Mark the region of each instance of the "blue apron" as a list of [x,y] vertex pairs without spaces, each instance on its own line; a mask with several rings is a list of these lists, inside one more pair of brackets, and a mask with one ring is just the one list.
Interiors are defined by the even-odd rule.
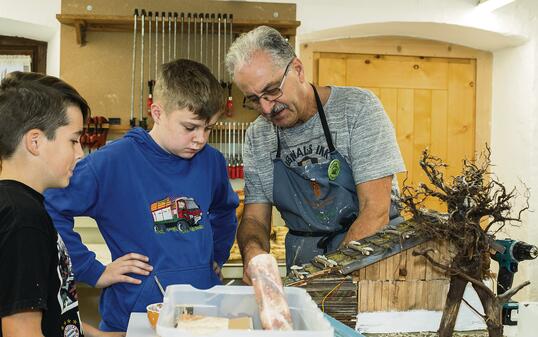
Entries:
[[[279,132],[277,127],[277,153],[273,163],[273,203],[279,211],[289,230],[285,240],[286,254],[286,263],[288,270],[293,265],[298,265],[309,263],[314,256],[336,250],[342,242],[347,231],[358,215],[359,202],[351,168],[342,155],[335,149],[330,132],[323,107],[316,89],[313,85],[318,111],[324,134],[329,150],[329,160],[323,163],[313,163],[296,167],[289,167],[281,160],[281,145]],[[399,210],[395,204],[391,204],[390,218],[399,218]]]

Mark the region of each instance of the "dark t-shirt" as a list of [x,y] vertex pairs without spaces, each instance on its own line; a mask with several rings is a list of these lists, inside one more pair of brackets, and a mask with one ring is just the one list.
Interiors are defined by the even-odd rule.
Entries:
[[[71,262],[63,241],[56,231],[50,218],[43,205],[43,196],[24,184],[9,180],[0,180],[0,318],[19,312],[41,309],[43,314],[41,325],[43,336],[64,336],[73,337],[82,336],[77,296]],[[0,323],[0,337],[2,336],[1,321]]]

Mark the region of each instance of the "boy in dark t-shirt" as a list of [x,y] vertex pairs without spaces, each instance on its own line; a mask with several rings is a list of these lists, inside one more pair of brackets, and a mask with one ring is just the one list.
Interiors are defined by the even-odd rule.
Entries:
[[[66,187],[76,162],[83,154],[79,141],[84,119],[89,111],[87,103],[74,88],[54,77],[33,73],[13,72],[0,82],[0,283],[0,336],[68,336],[73,337],[84,336],[78,308],[77,296],[70,258],[63,243],[43,205],[44,200],[43,193],[45,189]],[[85,336],[122,336],[117,333],[106,334],[88,325],[84,325]]]

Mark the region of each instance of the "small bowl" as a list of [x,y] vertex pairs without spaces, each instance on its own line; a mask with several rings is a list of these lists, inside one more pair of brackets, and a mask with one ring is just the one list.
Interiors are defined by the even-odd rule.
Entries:
[[163,305],[163,303],[154,303],[152,304],[151,304],[146,307],[147,315],[149,322],[153,329],[155,329],[159,316],[160,311]]

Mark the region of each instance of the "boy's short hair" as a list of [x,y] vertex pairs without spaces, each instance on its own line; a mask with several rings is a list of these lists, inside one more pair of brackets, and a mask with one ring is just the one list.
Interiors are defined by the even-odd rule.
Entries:
[[224,90],[218,81],[207,67],[195,61],[184,59],[177,59],[177,60],[160,65],[154,91],[154,100],[159,101],[164,104],[164,108],[167,112],[177,109],[182,109],[186,108],[198,116],[201,120],[209,120],[216,114],[224,110],[225,103]]
[[74,106],[80,108],[84,120],[91,111],[85,99],[71,86],[65,82],[55,77],[37,73],[15,71],[8,74],[0,83],[0,161],[11,158],[25,133],[32,129],[38,129],[44,132],[45,136],[50,140],[54,139],[58,128],[69,124],[67,113],[67,107]]

